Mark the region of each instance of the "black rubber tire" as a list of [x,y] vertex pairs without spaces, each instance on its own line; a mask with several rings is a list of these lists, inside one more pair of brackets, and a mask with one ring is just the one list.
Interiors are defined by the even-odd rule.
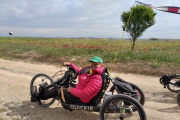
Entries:
[[[167,89],[172,92],[178,93],[180,91],[180,87],[179,90],[175,90],[170,87],[171,86],[171,84],[169,84],[167,85]],[[173,86],[173,85],[172,86]]]
[[177,95],[177,103],[180,107],[180,90]]
[[[144,93],[141,88],[140,88],[136,85],[132,83],[130,83],[134,89],[138,91],[140,94],[141,95],[140,104],[143,106],[145,102],[145,97]],[[115,88],[116,87],[112,87],[111,90],[112,91],[114,92]],[[132,108],[133,111],[136,111],[136,108]],[[128,109],[126,112],[130,112]]]
[[145,97],[144,93],[141,88],[136,85],[132,83],[130,83],[134,89],[138,91],[141,96],[140,103],[142,106],[144,105],[145,101]]
[[131,103],[136,106],[137,109],[136,109],[139,113],[141,119],[139,120],[147,120],[146,113],[142,106],[138,101],[131,97],[127,95],[120,94],[114,95],[113,95],[107,98],[103,103],[100,109],[100,120],[104,120],[104,115],[106,107],[110,104],[108,103],[112,103],[110,102],[117,99],[118,101],[118,99],[127,101]]
[[[48,75],[42,73],[35,75],[32,79],[30,85],[30,94],[32,94],[31,91],[32,91],[32,87],[34,84],[35,80],[39,77],[43,77],[49,80],[51,84],[52,82],[52,80]],[[51,102],[49,102],[44,104],[42,101],[41,99],[39,103],[39,101],[36,102],[39,106],[44,107],[48,107],[54,103],[55,99],[55,97],[50,99],[53,99],[49,101]],[[36,87],[39,88],[39,86]],[[41,102],[41,103],[40,104],[40,102]]]

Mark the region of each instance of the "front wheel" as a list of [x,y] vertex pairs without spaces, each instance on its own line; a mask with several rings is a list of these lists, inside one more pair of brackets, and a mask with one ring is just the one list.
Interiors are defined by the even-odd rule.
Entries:
[[[32,87],[35,86],[37,87],[37,91],[39,94],[39,86],[43,84],[49,85],[52,84],[52,80],[48,75],[44,74],[38,74],[34,76],[31,81],[30,86],[30,92],[32,95]],[[36,102],[39,106],[43,107],[47,107],[53,104],[55,100],[55,98],[50,98],[47,100],[41,100]],[[49,88],[49,90],[52,89],[54,88]]]
[[[121,96],[119,93],[118,95],[114,95],[107,98],[102,105],[100,109],[100,120],[106,120],[110,119],[117,120],[123,120],[125,118],[129,118],[129,120],[135,119],[136,120],[140,119],[141,120],[145,120],[147,119],[145,111],[142,106],[138,101],[131,97],[126,95],[121,94]],[[130,113],[125,113],[126,109],[130,109],[133,113],[134,114]],[[134,112],[133,111],[133,110],[129,107],[132,106],[138,111]]]
[[180,107],[180,92],[179,90],[177,97],[177,103]]
[[[169,84],[168,83],[167,88],[168,90],[172,92],[178,93],[180,91],[180,87],[175,85]],[[176,79],[172,79],[170,82],[174,84],[175,84],[177,80]]]

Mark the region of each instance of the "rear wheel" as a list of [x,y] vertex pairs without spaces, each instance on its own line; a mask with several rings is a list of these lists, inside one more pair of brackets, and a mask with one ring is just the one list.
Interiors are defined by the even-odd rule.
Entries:
[[180,92],[179,90],[177,97],[177,102],[180,107]]
[[[37,87],[37,91],[39,94],[39,86],[43,84],[49,85],[52,84],[52,80],[48,75],[44,74],[39,74],[35,75],[31,81],[30,86],[30,90],[31,94],[32,94],[31,90],[32,92],[32,87],[35,86]],[[50,98],[46,100],[41,100],[36,102],[39,106],[43,107],[47,107],[53,104],[55,100],[55,98]],[[47,90],[47,91],[51,89],[54,89],[52,88],[54,87],[50,88]]]
[[140,98],[140,101],[139,101],[142,106],[144,105],[145,101],[145,96],[141,88],[136,85],[132,83],[130,83],[135,91],[137,92]]
[[[180,91],[180,87],[175,85],[169,84],[168,83],[167,87],[169,91],[177,93]],[[177,79],[172,79],[170,82],[174,84],[176,83]]]
[[[133,98],[126,95],[121,94],[121,96],[119,93],[118,95],[114,95],[107,98],[102,105],[100,109],[100,120],[107,120],[111,119],[116,120],[122,120],[126,118],[126,119],[133,120],[145,120],[147,119],[146,114],[142,106],[138,101]],[[132,107],[136,108],[136,112],[133,112],[133,110],[130,110],[134,113],[126,113],[127,108],[128,109],[132,109],[129,107],[134,106]]]
[[[142,106],[144,105],[145,101],[145,96],[141,88],[140,88],[136,85],[132,83],[128,83],[131,84],[132,88],[138,93],[139,97],[139,101]],[[111,87],[111,91],[113,91],[113,94],[118,94],[115,89],[115,87]],[[132,110],[135,111],[136,111],[136,107],[135,109],[132,105]],[[126,112],[130,112],[128,109]]]

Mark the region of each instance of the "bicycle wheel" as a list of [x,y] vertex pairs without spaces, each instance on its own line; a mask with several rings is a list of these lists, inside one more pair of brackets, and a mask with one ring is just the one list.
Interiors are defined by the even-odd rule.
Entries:
[[[110,119],[117,120],[124,120],[122,119],[131,120],[145,120],[147,119],[146,114],[142,106],[138,101],[133,98],[126,95],[121,94],[121,95],[119,94],[117,95],[115,95],[108,97],[102,105],[100,109],[100,120],[112,120]],[[130,105],[135,107],[137,111],[132,113],[125,113],[126,109],[128,109]]]
[[177,102],[180,107],[180,92],[179,90],[177,97]]
[[144,93],[141,88],[136,85],[132,83],[130,83],[135,91],[139,94],[140,99],[139,103],[140,102],[142,106],[144,105],[145,101],[145,97]]
[[[52,80],[48,75],[44,74],[39,74],[35,75],[31,81],[30,86],[30,90],[31,94],[32,94],[31,90],[32,92],[32,86],[36,86],[38,88],[37,91],[39,94],[39,85],[44,83],[48,83],[46,84],[49,85],[52,83]],[[41,100],[36,102],[39,106],[43,107],[47,107],[53,104],[55,100],[55,98],[50,98],[47,100]],[[48,88],[51,89],[53,88]]]
[[[175,85],[169,84],[168,83],[167,87],[169,91],[177,93],[180,91],[180,87]],[[176,83],[177,79],[172,79],[170,82],[174,84]]]
[[[130,83],[134,90],[138,93],[140,101],[139,99],[139,101],[142,106],[144,105],[145,101],[145,96],[141,88],[140,88],[136,85],[132,83]],[[113,90],[113,93],[118,94],[115,89],[115,87],[113,88],[112,86],[111,90]],[[136,111],[136,107],[135,109],[132,105],[132,110],[135,111]],[[126,112],[130,112],[128,109]]]

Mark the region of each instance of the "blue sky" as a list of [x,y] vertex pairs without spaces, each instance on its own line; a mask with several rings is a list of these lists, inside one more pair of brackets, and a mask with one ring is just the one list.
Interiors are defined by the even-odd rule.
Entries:
[[[66,37],[92,37],[105,38],[109,37],[114,38],[121,38],[123,34],[122,25],[120,18],[121,13],[130,9],[134,4],[135,0],[0,0],[0,37],[9,37],[8,32],[14,32],[13,37]],[[155,18],[156,24],[146,30],[141,38],[150,38],[173,39],[180,39],[180,14],[169,13],[153,9],[157,14]],[[180,7],[180,0],[143,0],[138,1],[145,3],[150,4],[155,7],[166,6],[173,6]],[[123,38],[128,38],[128,34],[126,32]]]

